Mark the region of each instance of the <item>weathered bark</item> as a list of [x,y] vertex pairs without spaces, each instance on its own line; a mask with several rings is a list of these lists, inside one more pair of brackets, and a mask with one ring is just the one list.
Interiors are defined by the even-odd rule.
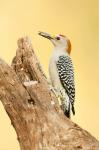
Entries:
[[[4,61],[0,59],[0,98],[3,104],[6,111],[7,112],[16,131],[20,146],[20,150],[99,150],[99,142],[92,136],[86,131],[82,129],[76,124],[64,116],[57,102],[57,100],[54,94],[50,89],[49,85],[44,74],[42,70],[39,62],[35,54],[30,41],[27,37],[19,39],[18,44],[18,48],[15,57],[12,62],[12,67],[8,66]],[[24,82],[29,80],[38,81],[38,83],[25,87],[23,83]]]

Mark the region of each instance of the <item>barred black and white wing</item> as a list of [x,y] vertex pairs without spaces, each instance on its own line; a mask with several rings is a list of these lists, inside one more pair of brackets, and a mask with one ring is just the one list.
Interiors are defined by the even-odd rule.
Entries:
[[75,95],[75,91],[74,76],[74,71],[72,61],[70,57],[66,55],[67,56],[63,55],[61,56],[59,56],[59,58],[56,65],[57,65],[58,72],[61,83],[67,94],[69,98],[70,103],[72,110],[73,114],[75,114],[74,105]]

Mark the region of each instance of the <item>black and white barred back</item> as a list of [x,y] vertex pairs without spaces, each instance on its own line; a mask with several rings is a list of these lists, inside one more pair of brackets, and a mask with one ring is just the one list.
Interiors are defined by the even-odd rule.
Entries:
[[[74,71],[72,61],[70,57],[66,55],[67,56],[63,55],[61,56],[59,56],[59,60],[57,61],[57,65],[59,76],[61,83],[67,94],[69,98],[69,99],[72,109],[73,114],[75,114],[74,105],[75,95],[75,91],[74,76]],[[70,111],[69,109],[69,113],[70,115]]]

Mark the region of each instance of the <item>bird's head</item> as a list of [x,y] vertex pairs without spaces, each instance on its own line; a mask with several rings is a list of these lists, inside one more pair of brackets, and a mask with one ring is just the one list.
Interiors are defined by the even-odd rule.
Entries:
[[69,39],[65,36],[60,34],[55,36],[49,34],[44,32],[41,32],[37,33],[41,36],[42,36],[48,39],[52,42],[55,47],[60,48],[65,48],[68,54],[72,53],[71,52],[71,44]]

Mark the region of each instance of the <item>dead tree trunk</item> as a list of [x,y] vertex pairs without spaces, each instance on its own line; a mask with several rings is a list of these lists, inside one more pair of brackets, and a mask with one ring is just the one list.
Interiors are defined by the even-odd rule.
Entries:
[[[15,57],[12,62],[12,67],[8,66],[4,61],[0,59],[0,98],[3,104],[6,111],[7,112],[16,131],[21,150],[99,150],[99,142],[92,136],[86,131],[82,129],[76,124],[64,116],[57,102],[57,100],[54,94],[50,89],[49,85],[44,74],[42,70],[39,62],[35,54],[30,41],[27,37],[18,40],[18,48]],[[24,86],[23,82],[30,81],[30,80],[35,81],[32,85],[28,86]],[[31,81],[27,83],[32,83]]]

